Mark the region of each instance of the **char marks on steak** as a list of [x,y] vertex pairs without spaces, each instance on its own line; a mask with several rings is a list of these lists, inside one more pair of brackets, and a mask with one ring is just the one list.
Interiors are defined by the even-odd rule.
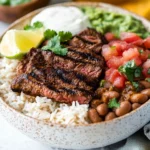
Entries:
[[99,34],[96,30],[88,28],[89,29],[85,30],[78,35],[77,35],[69,42],[69,46],[70,44],[71,46],[83,49],[87,49],[94,53],[99,54],[101,53],[102,46],[103,44],[107,44],[108,43],[104,36],[100,33]]
[[75,36],[65,45],[68,49],[68,52],[66,56],[60,56],[55,54],[51,51],[44,51],[40,49],[31,49],[30,51],[19,64],[17,68],[18,75],[13,81],[11,85],[11,89],[15,92],[20,92],[22,91],[27,94],[34,96],[44,96],[52,99],[59,102],[70,103],[73,101],[77,101],[81,104],[89,103],[91,100],[97,87],[98,87],[101,74],[104,67],[104,60],[100,53],[101,48],[102,44],[106,43],[106,41],[102,35],[92,29],[88,29]]

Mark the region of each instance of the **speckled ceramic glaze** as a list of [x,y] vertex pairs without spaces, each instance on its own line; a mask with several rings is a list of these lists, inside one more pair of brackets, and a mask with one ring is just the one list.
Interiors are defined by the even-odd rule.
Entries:
[[[67,127],[59,125],[54,125],[28,117],[22,114],[11,108],[0,98],[0,111],[3,116],[14,126],[27,135],[32,138],[36,140],[50,145],[53,147],[63,148],[70,149],[87,149],[101,147],[117,142],[126,138],[138,130],[146,124],[150,119],[150,100],[136,110],[122,117],[113,120],[95,124],[91,124],[87,125]],[[119,12],[125,14],[129,14],[141,20],[146,27],[150,30],[150,22],[140,17],[119,8],[115,7],[111,5],[100,3],[65,3],[60,5],[71,6],[84,6],[82,5],[95,6],[100,7],[107,10],[111,10],[115,12]],[[14,23],[10,26],[8,30],[14,28],[20,29],[31,20],[33,16],[40,12],[40,11],[44,9],[40,9],[29,14]],[[54,6],[49,6],[52,7]]]

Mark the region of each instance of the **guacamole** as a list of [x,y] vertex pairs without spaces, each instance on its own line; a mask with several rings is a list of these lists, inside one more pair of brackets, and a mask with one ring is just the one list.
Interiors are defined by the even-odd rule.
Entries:
[[82,11],[87,15],[90,21],[92,27],[96,29],[98,31],[104,34],[108,32],[111,32],[114,33],[118,38],[120,34],[120,32],[132,32],[137,33],[140,37],[145,38],[150,35],[150,34],[144,26],[141,21],[129,15],[125,15],[117,13],[105,11],[99,8],[91,7],[81,7]]

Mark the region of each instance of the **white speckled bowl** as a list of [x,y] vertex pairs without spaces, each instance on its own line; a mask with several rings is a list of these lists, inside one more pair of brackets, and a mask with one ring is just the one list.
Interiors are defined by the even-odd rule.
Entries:
[[[113,143],[117,142],[126,138],[138,130],[146,124],[150,119],[150,100],[144,104],[136,110],[122,117],[113,120],[95,124],[83,125],[79,126],[65,127],[60,125],[56,125],[37,120],[26,116],[18,112],[9,106],[0,98],[0,111],[3,116],[14,126],[27,135],[32,138],[38,141],[49,144],[53,147],[63,148],[70,149],[86,149],[102,147]],[[125,14],[129,14],[141,20],[150,32],[150,22],[143,18],[122,9],[115,7],[111,5],[100,3],[65,3],[58,5],[72,6],[70,5],[76,6],[80,6],[84,5],[95,6],[101,7],[101,8],[118,12]],[[32,17],[41,11],[41,9],[31,13],[20,19],[11,25],[8,30],[14,28],[20,29],[21,28],[30,21]],[[54,6],[49,6],[52,7]]]

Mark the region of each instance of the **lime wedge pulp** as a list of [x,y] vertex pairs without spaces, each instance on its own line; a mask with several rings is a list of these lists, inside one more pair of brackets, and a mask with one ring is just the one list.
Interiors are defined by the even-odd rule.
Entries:
[[23,30],[17,30],[13,29],[8,31],[7,31],[2,40],[0,44],[0,54],[5,57],[15,59],[20,59],[25,53],[29,52],[31,48],[35,47],[35,48],[39,46],[39,45],[43,39],[44,38],[43,33],[44,32],[43,29],[35,30],[27,30],[29,31]]

